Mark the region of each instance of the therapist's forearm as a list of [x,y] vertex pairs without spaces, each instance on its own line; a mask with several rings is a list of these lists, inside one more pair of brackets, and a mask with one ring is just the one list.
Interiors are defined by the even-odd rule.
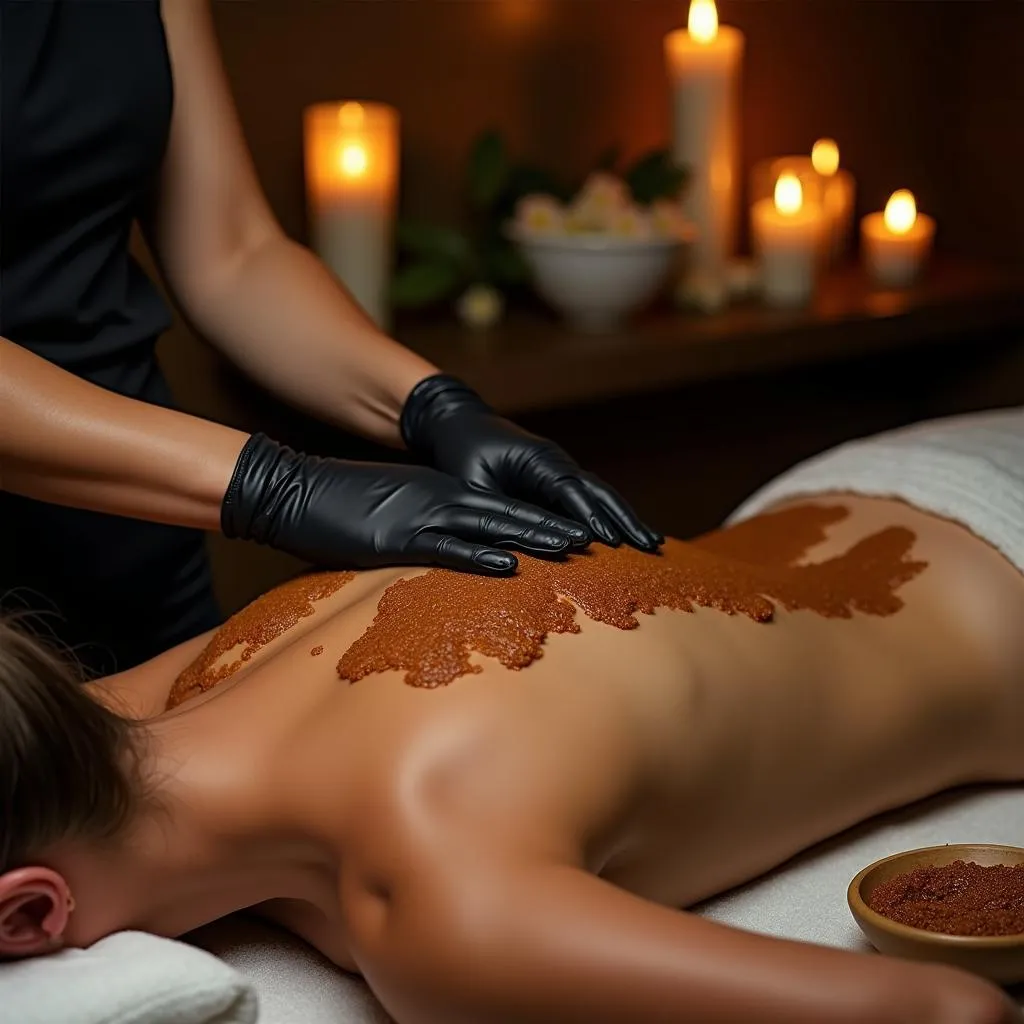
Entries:
[[401,446],[398,422],[404,401],[416,383],[437,370],[435,366],[380,332],[315,255],[276,230],[199,280],[180,283],[175,292],[189,320],[204,337],[248,375],[281,398],[323,420],[389,446]]
[[0,337],[0,489],[54,503],[144,519],[211,530],[220,528],[220,506],[247,434],[188,415],[120,396],[80,379]]

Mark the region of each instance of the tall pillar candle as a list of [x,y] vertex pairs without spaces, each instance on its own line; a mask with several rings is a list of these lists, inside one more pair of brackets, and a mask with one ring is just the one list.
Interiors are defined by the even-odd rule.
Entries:
[[304,111],[305,170],[313,249],[340,279],[370,317],[383,329],[388,325],[387,292],[393,257],[393,230],[398,171],[398,116],[396,110],[383,104],[338,102],[315,104]]
[[714,0],[691,0],[687,28],[670,32],[665,39],[665,51],[673,88],[673,158],[691,172],[683,200],[685,215],[699,232],[690,252],[688,278],[695,291],[717,286],[724,280],[728,261],[735,251],[738,208],[738,112],[740,73],[744,44],[743,34],[734,27],[719,26]]

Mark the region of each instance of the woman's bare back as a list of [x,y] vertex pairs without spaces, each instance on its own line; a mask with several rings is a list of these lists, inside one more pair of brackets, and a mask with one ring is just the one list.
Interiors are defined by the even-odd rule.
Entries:
[[[865,817],[963,781],[1024,779],[1022,585],[1019,572],[962,528],[894,503],[839,495],[686,545],[672,544],[665,560],[603,552],[579,569],[526,562],[535,611],[515,606],[508,580],[455,604],[449,577],[392,569],[340,577],[306,607],[258,621],[282,601],[279,592],[248,615],[257,639],[236,647],[239,621],[95,688],[137,717],[150,718],[150,738],[190,816],[247,864],[250,892],[278,894],[253,908],[298,933],[344,967],[359,971],[400,1024],[676,1021],[681,1014],[710,1023],[745,1019],[754,1004],[763,1019],[791,1024],[1016,1020],[999,993],[953,972],[885,962],[737,932],[675,910],[744,880]],[[228,913],[246,903],[219,891],[203,914]],[[532,633],[522,625],[552,615],[557,627]],[[182,704],[160,714],[177,677]],[[295,585],[308,594],[325,590],[323,579]],[[157,923],[161,934],[177,934],[173,915]]]
[[[242,735],[251,759],[318,829],[344,829],[338,844],[390,830],[451,828],[509,849],[550,850],[635,893],[671,905],[687,905],[762,872],[804,847],[872,814],[976,777],[1012,777],[1018,769],[990,739],[1012,691],[1011,681],[1024,656],[1007,623],[1024,613],[1024,590],[1015,569],[960,528],[890,502],[842,499],[850,515],[836,517],[806,560],[829,559],[887,528],[908,530],[906,549],[892,563],[894,608],[842,617],[775,605],[771,623],[706,607],[638,613],[636,629],[617,628],[577,610],[571,618],[580,631],[548,634],[539,657],[517,672],[469,650],[471,672],[431,688],[408,684],[409,668],[370,672],[355,682],[339,678],[339,667],[353,676],[353,649],[387,650],[388,636],[367,644],[384,597],[399,579],[430,585],[421,574],[386,569],[349,578],[279,636],[252,653],[226,681],[177,710],[217,736]],[[970,586],[989,611],[969,622],[961,593]],[[716,555],[744,538],[728,531],[707,544]],[[437,623],[448,614],[443,587],[434,595]],[[410,623],[410,640],[430,645],[421,623]],[[238,648],[205,665],[208,669],[238,661]],[[355,790],[362,809],[354,814],[341,811]],[[608,554],[606,571],[615,572],[617,554]],[[498,593],[505,581],[484,581]]]

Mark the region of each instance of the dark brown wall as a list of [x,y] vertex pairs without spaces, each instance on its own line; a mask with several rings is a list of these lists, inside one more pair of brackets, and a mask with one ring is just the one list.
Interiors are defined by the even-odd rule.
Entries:
[[[249,0],[215,3],[216,22],[236,98],[264,185],[289,233],[304,234],[301,173],[301,109],[316,100],[353,97],[389,101],[402,112],[405,161],[404,206],[419,215],[448,216],[457,210],[460,163],[474,134],[490,124],[502,129],[518,152],[566,171],[579,172],[612,140],[633,152],[667,141],[669,96],[662,51],[664,34],[685,22],[687,0]],[[966,252],[1022,253],[1024,191],[1018,184],[1024,157],[1024,130],[1016,98],[1024,93],[1024,5],[1016,0],[741,0],[720,0],[721,21],[739,26],[747,34],[742,133],[745,165],[766,156],[805,151],[818,135],[833,134],[861,186],[862,210],[877,209],[894,187],[911,187],[923,208],[938,215],[947,243]]]
[[[216,24],[238,107],[263,186],[288,233],[305,237],[301,155],[301,108],[320,99],[362,98],[392,102],[402,114],[403,208],[411,214],[436,218],[458,217],[460,170],[472,137],[488,125],[501,129],[516,152],[566,173],[580,173],[612,141],[631,154],[668,141],[669,94],[662,52],[663,34],[684,23],[688,0],[214,0]],[[879,208],[895,187],[913,188],[923,209],[938,217],[942,246],[968,256],[1024,261],[1024,135],[1018,97],[1024,95],[1024,3],[1013,0],[720,0],[721,20],[742,27],[747,37],[742,126],[743,165],[764,157],[807,149],[818,135],[833,134],[858,181],[860,212]],[[930,365],[924,379],[913,364],[893,367],[881,386],[879,368],[725,385],[647,403],[549,417],[537,425],[551,430],[627,490],[663,528],[683,533],[708,526],[764,474],[831,442],[957,405],[954,382],[966,372]],[[163,343],[163,358],[181,402],[193,411],[251,428],[281,411],[260,399],[237,401],[208,353],[179,326]],[[215,558],[222,597],[231,608],[294,567],[278,555],[216,541]],[[608,425],[612,416],[624,425],[615,444],[589,433],[589,424]],[[976,384],[969,405],[1006,400]],[[747,410],[743,423],[729,416],[729,407]],[[684,449],[669,473],[667,460]]]

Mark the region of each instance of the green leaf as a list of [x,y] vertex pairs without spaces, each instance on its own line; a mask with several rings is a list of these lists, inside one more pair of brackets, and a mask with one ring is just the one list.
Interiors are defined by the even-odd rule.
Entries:
[[639,203],[647,205],[660,198],[676,198],[682,190],[688,177],[688,171],[683,167],[675,163],[668,149],[654,151],[640,158],[626,173],[625,179],[635,200]]
[[458,267],[448,259],[424,259],[400,269],[392,279],[389,292],[389,303],[396,308],[416,308],[430,305],[448,298],[461,284],[463,277]]
[[421,222],[400,221],[397,228],[397,242],[399,249],[414,256],[438,260],[447,259],[461,267],[466,267],[471,259],[471,246],[465,235],[455,229]]
[[492,206],[501,194],[509,175],[509,167],[502,138],[497,132],[491,130],[482,134],[477,140],[471,152],[469,168],[469,186],[470,200],[474,208],[484,210]]

